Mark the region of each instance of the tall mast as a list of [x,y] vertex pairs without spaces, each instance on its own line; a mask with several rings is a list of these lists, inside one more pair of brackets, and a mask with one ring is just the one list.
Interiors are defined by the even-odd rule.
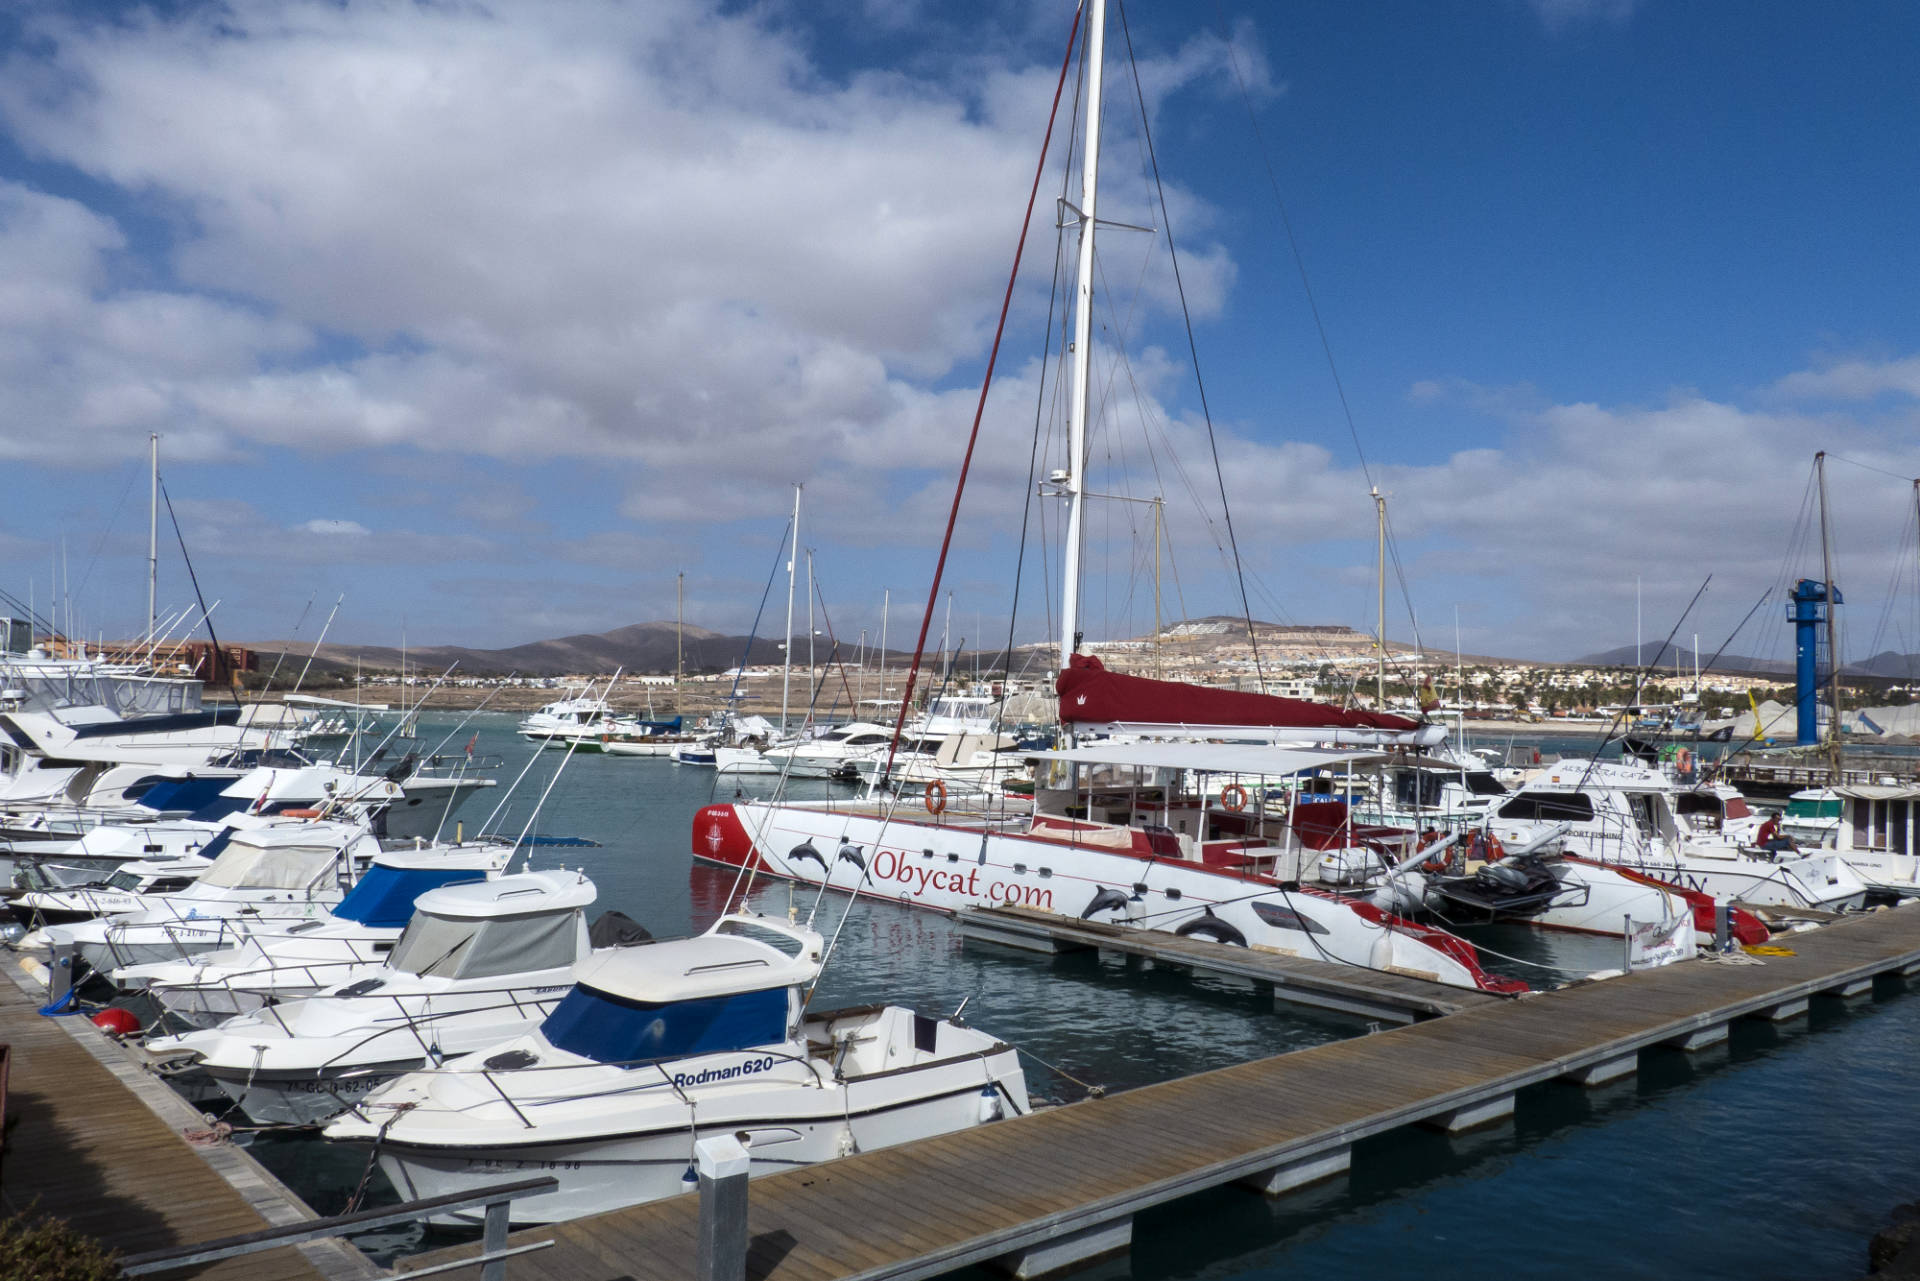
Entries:
[[1162,631],[1161,562],[1160,558],[1164,497],[1157,497],[1153,501],[1154,513],[1154,674],[1157,679],[1162,676]]
[[808,603],[807,610],[808,650],[809,656],[807,681],[810,690],[815,682],[815,635],[817,630],[814,614],[814,553],[810,546],[806,559],[807,569]]
[[676,655],[674,712],[676,716],[682,715],[682,687],[684,663],[683,659],[684,651],[683,637],[684,621],[684,571],[677,573],[676,586]]
[[781,728],[784,732],[787,727],[792,654],[792,638],[794,603],[794,590],[798,552],[798,542],[800,515],[801,485],[794,484],[794,507],[791,530],[792,538],[787,566],[789,575],[782,694]]
[[1378,651],[1376,711],[1385,711],[1384,687],[1386,668],[1385,611],[1386,562],[1386,497],[1374,486],[1371,491],[1376,505],[1378,533],[1377,599],[1378,619],[1377,647]]
[[1840,783],[1841,728],[1840,665],[1837,643],[1837,622],[1835,606],[1835,588],[1832,565],[1830,525],[1825,466],[1825,450],[1816,453],[1816,473],[1818,478],[1823,569],[1827,605],[1826,626],[1830,673],[1830,697],[1832,712],[1829,730],[1829,752],[1834,785]]
[[153,432],[150,436],[150,499],[149,564],[147,635],[151,645],[156,623],[157,549],[158,475],[157,456],[158,434]]
[[1083,160],[1079,214],[1079,247],[1074,310],[1073,373],[1070,407],[1067,474],[1063,482],[1069,502],[1063,569],[1061,667],[1064,671],[1078,645],[1081,561],[1084,539],[1084,471],[1087,455],[1095,233],[1104,46],[1105,0],[1091,0],[1084,56],[1086,116],[1083,131]]
[[880,641],[880,652],[879,667],[881,686],[880,697],[884,703],[887,690],[887,674],[888,654],[887,650],[888,622],[890,606],[890,589],[883,589],[883,608]]

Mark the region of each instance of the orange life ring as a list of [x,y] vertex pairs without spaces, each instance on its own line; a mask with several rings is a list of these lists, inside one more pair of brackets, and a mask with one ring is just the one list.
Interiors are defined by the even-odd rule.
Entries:
[[924,803],[929,813],[937,815],[943,812],[947,803],[947,788],[942,780],[934,779],[925,786]]
[[1246,790],[1241,784],[1233,783],[1222,789],[1220,799],[1223,807],[1232,812],[1244,811],[1249,797]]

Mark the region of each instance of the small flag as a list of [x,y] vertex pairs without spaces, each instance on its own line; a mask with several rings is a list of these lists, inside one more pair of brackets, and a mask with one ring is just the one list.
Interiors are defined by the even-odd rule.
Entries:
[[465,755],[470,758],[473,755],[478,736],[476,732],[470,739],[465,748]]
[[1419,708],[1424,713],[1428,713],[1439,707],[1441,701],[1434,689],[1432,677],[1429,673],[1423,679],[1419,694]]

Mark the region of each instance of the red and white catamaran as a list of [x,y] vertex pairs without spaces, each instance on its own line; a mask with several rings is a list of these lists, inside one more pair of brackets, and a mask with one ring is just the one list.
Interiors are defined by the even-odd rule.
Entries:
[[[693,819],[692,852],[697,859],[940,911],[1009,904],[1266,948],[1301,956],[1415,975],[1463,987],[1507,992],[1526,985],[1485,973],[1472,946],[1446,931],[1399,917],[1364,895],[1343,895],[1311,882],[1330,835],[1321,824],[1294,830],[1285,807],[1268,808],[1263,787],[1239,787],[1211,796],[1203,780],[1218,773],[1273,781],[1377,752],[1383,744],[1417,744],[1445,730],[1398,718],[1267,696],[1206,689],[1109,673],[1095,659],[1077,655],[1059,680],[1062,721],[1082,729],[1232,735],[1240,742],[1106,740],[1036,755],[1039,773],[1032,804],[985,794],[947,804],[941,788],[852,802],[739,801],[706,806]],[[1182,707],[1211,717],[1209,724],[1175,723]],[[1366,834],[1404,844],[1410,832]]]

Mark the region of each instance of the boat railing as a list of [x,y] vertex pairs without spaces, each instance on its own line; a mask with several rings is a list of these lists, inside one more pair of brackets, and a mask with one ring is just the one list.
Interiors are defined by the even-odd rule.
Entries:
[[121,1275],[132,1277],[159,1274],[306,1242],[423,1221],[432,1216],[475,1207],[485,1207],[481,1249],[475,1256],[407,1272],[410,1278],[480,1267],[482,1281],[507,1281],[506,1260],[553,1246],[552,1239],[507,1246],[513,1200],[550,1193],[559,1187],[558,1179],[549,1175],[325,1218],[309,1219],[261,1231],[127,1256],[119,1261]]
[[[446,1058],[443,1052],[423,1035],[423,1030],[442,1021],[466,1016],[490,1014],[512,1009],[523,1019],[544,1018],[564,995],[570,983],[560,983],[549,996],[535,995],[543,989],[524,985],[500,988],[470,989],[448,992],[376,993],[349,994],[343,991],[309,998],[315,1000],[353,999],[392,1002],[399,1019],[379,1028],[332,1056],[315,1069],[317,1076],[326,1073],[375,1042],[390,1036],[411,1034],[426,1062],[437,1066]],[[504,995],[507,999],[493,1004],[461,1005],[457,1008],[434,1011],[430,1005],[436,997],[448,1002],[455,998],[495,996]],[[281,1019],[278,1006],[265,1006],[290,1038],[296,1035]],[[409,999],[427,1008],[415,1011],[407,1009]]]

